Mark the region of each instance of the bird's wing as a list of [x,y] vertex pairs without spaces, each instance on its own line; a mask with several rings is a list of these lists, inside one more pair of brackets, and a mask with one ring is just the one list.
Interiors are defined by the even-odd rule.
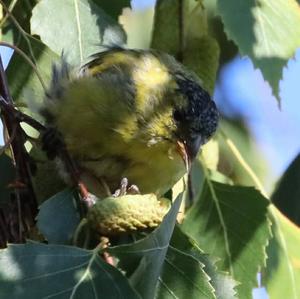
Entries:
[[130,74],[131,68],[130,60],[133,59],[134,51],[120,50],[112,50],[94,55],[93,60],[81,68],[80,75],[72,76],[65,62],[61,63],[61,70],[54,66],[53,71],[54,76],[43,110],[43,114],[47,116],[50,123],[57,127],[59,131],[63,134],[69,150],[78,156],[82,153],[88,153],[89,158],[98,157],[115,150],[121,151],[120,147],[124,142],[136,128],[135,99],[135,88]]

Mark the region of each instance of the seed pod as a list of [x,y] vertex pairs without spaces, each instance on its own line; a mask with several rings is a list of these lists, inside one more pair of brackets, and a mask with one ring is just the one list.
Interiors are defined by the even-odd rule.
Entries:
[[144,195],[126,195],[119,197],[109,197],[97,201],[95,205],[88,210],[87,219],[92,228],[102,235],[117,235],[156,227],[161,223],[163,218],[169,209],[170,207],[170,201],[166,199],[157,199],[156,195],[152,194],[148,194]]

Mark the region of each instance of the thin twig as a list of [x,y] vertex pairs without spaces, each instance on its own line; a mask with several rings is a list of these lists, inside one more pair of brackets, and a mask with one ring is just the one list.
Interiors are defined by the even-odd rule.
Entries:
[[[10,6],[6,9],[11,13],[18,1],[19,0],[13,0],[9,5]],[[5,23],[9,16],[7,13],[1,20],[0,23],[0,28],[2,28],[2,27]]]
[[19,122],[24,122],[26,123],[41,133],[45,131],[46,131],[47,128],[39,122],[27,115],[16,109],[11,103],[7,103],[5,99],[0,95],[0,107],[2,107],[4,111],[6,111],[13,115],[18,121]]
[[14,139],[16,135],[17,125],[14,124],[12,130],[11,134],[10,135],[6,141],[5,139],[5,143],[3,147],[1,147],[0,152],[0,156],[10,147],[12,142]]
[[[92,206],[94,203],[91,198],[87,189],[83,183],[80,178],[80,172],[77,166],[69,154],[64,144],[59,154],[60,159],[62,160],[71,178],[73,184],[78,187],[81,196],[83,200],[88,207]],[[31,117],[25,114],[18,110],[12,105],[6,102],[4,98],[0,96],[0,107],[1,107],[12,115],[14,115],[15,119],[19,122],[23,122],[29,125],[41,133],[46,132],[47,128],[39,122]]]
[[[14,201],[17,205],[17,221],[12,217],[15,215],[13,205],[11,210],[7,213],[11,215],[11,219],[5,223],[7,223],[6,227],[13,242],[20,242],[25,240],[25,235],[27,232],[22,223],[34,223],[37,212],[37,203],[31,180],[30,164],[28,160],[28,154],[25,148],[24,143],[25,140],[22,128],[16,119],[14,114],[9,110],[5,109],[5,107],[13,106],[13,102],[8,87],[7,80],[3,66],[1,56],[0,57],[0,91],[1,99],[0,97],[2,119],[8,135],[11,140],[10,145],[14,165],[16,170],[15,183],[11,183],[14,188]],[[27,214],[22,212],[27,205],[31,208],[25,209],[31,212]],[[24,190],[20,191],[19,185],[26,186]],[[16,229],[14,223],[18,224]]]
[[0,41],[0,46],[2,46],[7,47],[12,49],[20,55],[32,68],[36,74],[41,84],[44,91],[46,92],[47,88],[45,82],[44,82],[42,77],[38,69],[37,68],[36,64],[32,62],[32,61],[26,53],[16,46],[6,42],[2,41]]
[[36,65],[36,60],[32,49],[30,41],[28,37],[29,36],[30,36],[22,27],[7,7],[2,0],[0,0],[0,3],[7,14],[12,21],[15,26],[16,26],[20,33],[27,43],[29,50],[30,54],[32,57],[32,59]]

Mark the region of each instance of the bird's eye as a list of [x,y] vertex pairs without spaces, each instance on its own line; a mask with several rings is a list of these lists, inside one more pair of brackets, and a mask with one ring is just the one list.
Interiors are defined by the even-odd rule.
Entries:
[[175,121],[181,121],[182,119],[182,113],[180,111],[176,110],[173,112],[173,117]]

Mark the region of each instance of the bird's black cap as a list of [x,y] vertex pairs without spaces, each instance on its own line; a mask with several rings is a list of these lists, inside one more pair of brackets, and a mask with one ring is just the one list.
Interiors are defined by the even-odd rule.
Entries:
[[182,138],[186,145],[188,152],[188,154],[191,159],[195,158],[200,148],[200,146],[207,142],[217,129],[219,118],[219,113],[215,104],[208,92],[203,89],[196,81],[180,76],[177,79],[178,91],[186,97],[188,101],[187,106],[179,110],[175,110],[173,113],[174,120],[179,123],[180,133],[179,138]]

